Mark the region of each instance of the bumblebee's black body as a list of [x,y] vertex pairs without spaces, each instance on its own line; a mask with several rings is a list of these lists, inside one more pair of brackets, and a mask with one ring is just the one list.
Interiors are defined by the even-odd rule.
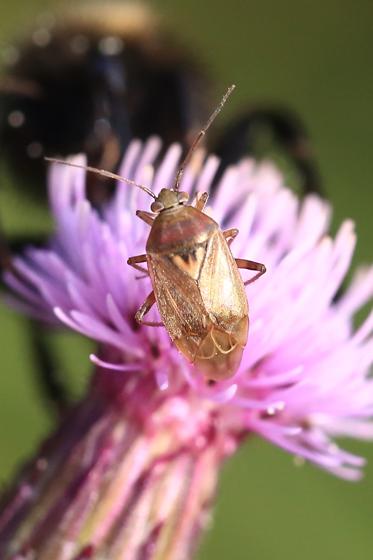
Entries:
[[[118,167],[123,153],[132,138],[144,139],[153,134],[160,136],[165,145],[177,141],[186,146],[188,142],[188,133],[198,127],[204,116],[204,101],[207,89],[207,82],[191,55],[187,54],[159,25],[151,13],[142,7],[130,6],[123,9],[117,7],[118,14],[95,9],[95,14],[84,11],[73,18],[68,16],[52,27],[37,29],[20,47],[18,60],[8,67],[3,82],[5,86],[0,94],[1,117],[0,126],[0,139],[2,151],[16,174],[29,188],[33,186],[44,197],[45,169],[44,156],[66,156],[75,153],[86,153],[89,164],[113,171]],[[99,177],[90,177],[91,198],[99,203],[103,193],[96,192],[97,185],[109,185]],[[24,120],[21,126],[14,126],[11,116],[20,111]],[[47,44],[40,45],[42,30],[46,35]]]

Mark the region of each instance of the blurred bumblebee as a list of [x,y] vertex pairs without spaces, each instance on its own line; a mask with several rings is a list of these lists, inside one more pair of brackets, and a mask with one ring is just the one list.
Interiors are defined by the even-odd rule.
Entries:
[[[46,168],[43,156],[65,156],[75,153],[86,153],[89,164],[110,170],[117,168],[126,147],[133,137],[143,139],[152,134],[160,135],[165,145],[177,141],[186,146],[191,133],[198,127],[204,116],[204,103],[208,86],[203,73],[194,59],[163,26],[155,14],[142,4],[123,4],[82,6],[57,18],[48,14],[40,19],[40,23],[20,45],[3,48],[5,71],[0,86],[0,139],[3,155],[18,178],[25,179],[40,191]],[[97,183],[104,185],[100,178],[90,178],[91,196],[94,202],[103,195],[97,191]]]
[[[3,48],[2,55],[4,68],[0,82],[0,137],[1,153],[23,194],[31,194],[41,201],[46,200],[46,168],[44,157],[64,156],[85,152],[89,165],[116,172],[127,145],[134,138],[144,139],[156,133],[166,146],[175,140],[187,148],[205,119],[209,104],[210,81],[200,63],[174,36],[151,10],[142,4],[119,3],[82,5],[56,16],[48,13],[40,18],[37,26],[18,44]],[[247,155],[257,156],[258,138],[270,134],[291,162],[297,172],[303,192],[320,192],[318,170],[309,147],[308,137],[300,119],[284,108],[256,106],[245,109],[226,127],[213,136],[208,148],[221,157],[220,175],[228,165]],[[33,325],[30,330],[43,388],[47,397],[63,409],[67,400],[64,388],[55,375],[55,363],[39,329]],[[91,174],[88,179],[88,195],[92,203],[98,207],[110,194],[112,185],[99,176]],[[19,251],[29,239],[20,238],[0,241],[1,267],[11,265],[10,251]]]
[[[18,46],[9,46],[3,49],[4,70],[0,85],[0,131],[1,153],[20,182],[42,194],[41,185],[45,185],[45,169],[44,156],[65,156],[75,153],[86,153],[89,165],[112,170],[116,169],[129,142],[134,138],[144,139],[153,134],[160,136],[165,146],[177,140],[186,148],[206,116],[211,85],[199,61],[182,46],[151,10],[142,4],[117,3],[84,5],[57,17],[47,13],[39,19],[39,23]],[[256,106],[248,109],[235,119],[228,128],[215,137],[209,147],[222,158],[222,168],[246,155],[255,155],[259,137],[269,131],[290,157],[298,172],[305,191],[318,190],[318,175],[309,147],[307,135],[302,124],[295,115],[281,108]],[[91,201],[99,202],[107,185],[100,178],[89,177]]]

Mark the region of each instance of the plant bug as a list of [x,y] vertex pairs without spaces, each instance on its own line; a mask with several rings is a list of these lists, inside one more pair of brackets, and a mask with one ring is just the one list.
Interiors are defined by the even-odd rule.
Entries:
[[[217,223],[203,211],[208,199],[208,193],[198,193],[194,205],[188,205],[188,194],[179,190],[183,173],[196,147],[222,108],[235,86],[231,86],[196,137],[178,170],[172,188],[162,188],[158,196],[146,187],[112,173],[87,166],[85,169],[138,187],[154,198],[150,212],[138,210],[135,214],[151,227],[146,246],[146,254],[130,257],[127,262],[131,266],[150,277],[153,289],[135,315],[138,323],[151,326],[164,326],[180,352],[203,373],[207,381],[220,381],[233,376],[238,370],[247,341],[249,321],[247,299],[244,286],[258,279],[266,270],[263,264],[243,259],[234,259],[229,246],[239,232],[234,228],[222,231]],[[144,317],[156,302],[162,321],[161,323],[146,321]],[[257,271],[253,278],[244,283],[238,269]],[[82,166],[67,163],[76,167]]]

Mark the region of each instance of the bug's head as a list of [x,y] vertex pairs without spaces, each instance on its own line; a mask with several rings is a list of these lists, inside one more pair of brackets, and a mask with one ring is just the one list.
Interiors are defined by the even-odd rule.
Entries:
[[188,193],[165,188],[163,188],[155,200],[151,205],[151,211],[157,214],[163,210],[172,208],[179,205],[186,203],[188,201],[189,197]]

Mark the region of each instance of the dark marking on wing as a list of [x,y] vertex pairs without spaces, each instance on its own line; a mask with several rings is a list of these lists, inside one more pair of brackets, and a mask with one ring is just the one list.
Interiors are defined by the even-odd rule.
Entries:
[[169,260],[179,269],[195,280],[199,280],[200,273],[204,263],[206,255],[208,242],[204,242],[204,243],[189,249],[183,252],[178,253],[168,256]]

